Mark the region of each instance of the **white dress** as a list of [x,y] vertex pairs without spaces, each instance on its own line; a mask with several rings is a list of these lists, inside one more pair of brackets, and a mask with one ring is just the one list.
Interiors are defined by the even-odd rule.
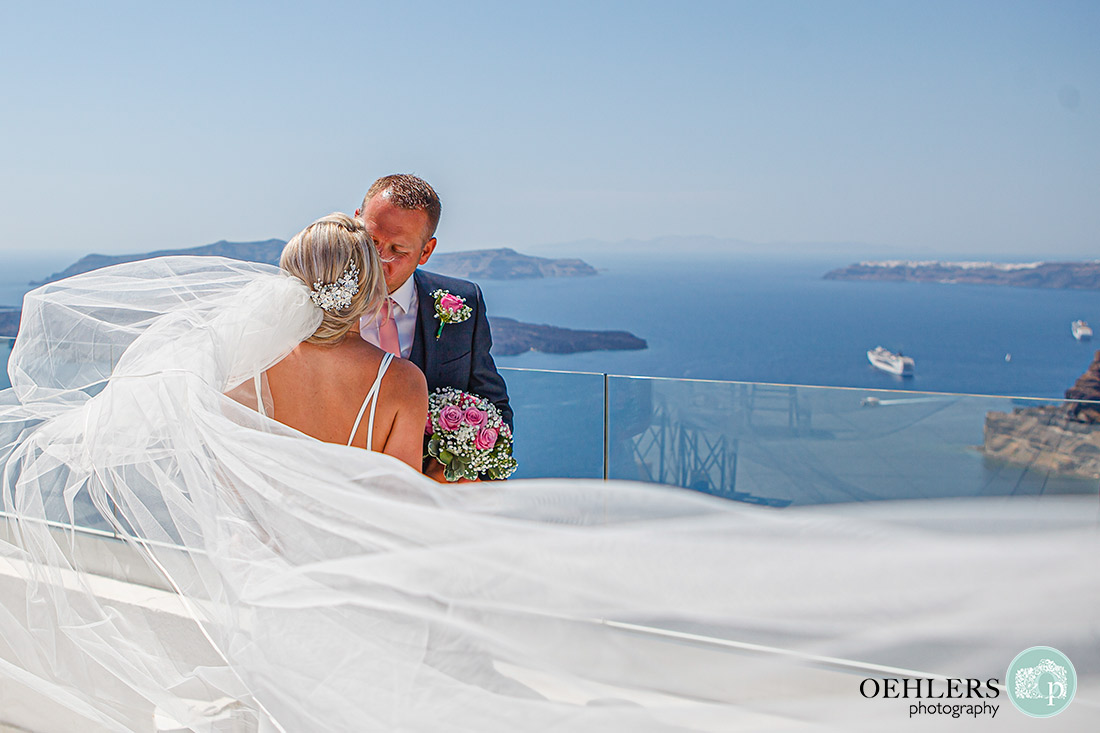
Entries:
[[[746,506],[676,489],[625,483],[563,480],[438,484],[389,456],[310,439],[225,395],[282,359],[321,322],[305,285],[273,268],[213,258],[167,258],[112,267],[42,287],[26,296],[21,331],[8,365],[13,387],[0,394],[0,677],[71,711],[90,730],[150,730],[153,709],[194,730],[218,730],[216,719],[230,705],[264,729],[290,731],[599,731],[803,729],[809,720],[846,730],[893,725],[905,712],[858,695],[858,679],[914,670],[960,677],[1001,677],[1015,654],[1038,642],[1059,648],[1095,676],[1095,608],[1100,607],[1095,498],[1004,499],[775,510]],[[128,611],[117,599],[134,581],[162,590],[147,614]],[[836,688],[812,685],[822,665],[873,662],[840,675]],[[167,607],[194,621],[190,636],[164,632]],[[115,533],[123,543],[64,528],[73,523]],[[103,543],[137,563],[103,562]],[[0,720],[21,702],[1,695]],[[16,596],[2,594],[9,580],[26,585]],[[698,662],[699,645],[717,651]],[[1096,703],[1095,686],[1077,692]]]

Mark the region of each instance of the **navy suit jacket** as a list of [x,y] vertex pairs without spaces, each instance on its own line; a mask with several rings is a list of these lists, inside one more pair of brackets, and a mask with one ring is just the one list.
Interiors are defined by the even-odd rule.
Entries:
[[[498,373],[490,353],[492,341],[481,291],[475,283],[418,269],[413,275],[418,301],[418,313],[413,342],[409,359],[421,369],[425,375],[429,391],[448,386],[483,396],[498,407],[505,422],[512,428],[513,417],[504,380]],[[440,288],[463,298],[473,312],[470,318],[462,322],[445,325],[438,339],[439,322],[435,317],[435,301],[431,293]]]

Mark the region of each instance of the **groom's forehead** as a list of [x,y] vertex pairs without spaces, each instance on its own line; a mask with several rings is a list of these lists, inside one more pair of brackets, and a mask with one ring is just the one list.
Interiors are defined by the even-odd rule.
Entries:
[[427,235],[429,224],[428,213],[420,209],[399,206],[384,198],[384,193],[370,199],[361,216],[371,236],[385,240],[394,239],[416,240],[410,243],[423,245],[431,237]]

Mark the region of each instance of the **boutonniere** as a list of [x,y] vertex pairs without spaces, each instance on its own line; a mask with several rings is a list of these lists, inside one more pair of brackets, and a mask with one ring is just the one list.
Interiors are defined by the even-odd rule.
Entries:
[[451,323],[459,323],[468,319],[472,314],[472,309],[466,303],[464,298],[452,294],[445,290],[439,289],[431,293],[435,301],[435,316],[440,322],[436,335],[436,339],[440,338],[444,325]]

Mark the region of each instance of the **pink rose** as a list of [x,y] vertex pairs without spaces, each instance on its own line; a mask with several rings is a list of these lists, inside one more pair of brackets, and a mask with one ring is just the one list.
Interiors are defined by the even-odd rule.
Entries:
[[449,293],[443,295],[440,300],[440,308],[447,311],[454,313],[460,310],[464,305],[464,300],[460,297]]
[[474,444],[476,449],[481,450],[488,450],[494,447],[498,436],[498,431],[493,428],[483,428],[477,433]]
[[427,418],[425,429],[425,435],[432,435],[434,432],[434,428],[430,414]]
[[457,407],[452,405],[447,405],[440,410],[439,421],[441,428],[447,431],[454,431],[460,426],[463,418],[463,411]]
[[467,407],[464,413],[464,420],[466,424],[475,427],[482,427],[487,421],[487,413],[475,407]]

